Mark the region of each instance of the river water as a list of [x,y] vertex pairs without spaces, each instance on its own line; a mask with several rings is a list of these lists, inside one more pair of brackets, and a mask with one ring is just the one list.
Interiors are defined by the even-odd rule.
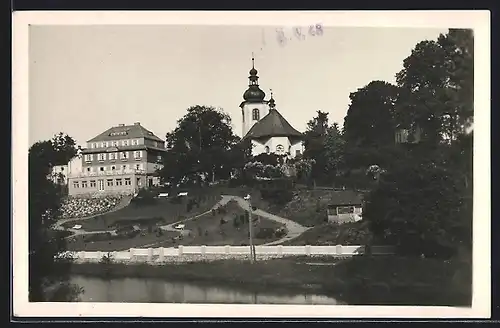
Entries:
[[187,282],[174,282],[156,279],[136,278],[115,278],[106,280],[99,278],[83,276],[73,276],[71,281],[84,289],[84,293],[80,297],[82,302],[131,302],[154,303],[199,303],[252,304],[287,304],[310,305],[329,305],[342,304],[333,298],[321,295],[311,294],[284,293],[275,291],[257,292],[245,291],[230,287],[217,287],[204,284],[195,284]]

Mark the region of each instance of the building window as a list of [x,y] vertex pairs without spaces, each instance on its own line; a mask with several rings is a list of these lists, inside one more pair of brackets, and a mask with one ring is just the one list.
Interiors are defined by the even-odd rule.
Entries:
[[132,139],[131,141],[132,145],[139,145],[139,139]]
[[75,188],[79,188],[79,183],[80,182],[76,181],[74,182],[73,183],[73,187]]
[[82,188],[87,188],[87,181],[82,181]]
[[354,207],[350,206],[340,206],[342,207],[337,207],[337,214],[350,214],[354,213]]
[[94,147],[92,148],[98,148],[98,143],[93,143]]
[[102,162],[103,161],[106,159],[106,154],[98,154],[98,161]]
[[84,155],[84,159],[86,162],[90,162],[91,160],[91,155]]
[[87,172],[90,172],[91,170],[91,168],[89,167],[87,167]]
[[105,142],[101,142],[101,145],[100,143],[101,148],[104,148],[105,146]]
[[123,170],[127,170],[127,165],[123,165],[122,168]]
[[116,160],[116,153],[109,153],[109,160]]
[[105,171],[105,167],[100,167],[100,171],[103,172],[101,171]]
[[252,110],[252,119],[255,120],[259,120],[260,118],[260,116],[259,109],[256,108]]
[[116,141],[112,141],[112,146],[114,146],[114,147],[118,146],[118,142]]
[[128,146],[129,144],[129,140],[122,140],[122,145],[124,146]]
[[90,182],[90,186],[91,188],[95,188],[96,186],[96,181],[95,180],[91,180]]
[[108,179],[107,181],[107,185],[108,187],[113,186],[113,180],[112,179]]
[[113,166],[112,165],[111,170],[115,170],[116,168],[117,167]]
[[116,179],[116,186],[122,186],[122,179]]
[[270,149],[269,146],[265,146],[265,150],[266,154],[269,154],[270,153]]
[[301,150],[299,149],[297,149],[296,152],[296,156],[300,155],[301,154]]
[[140,164],[136,164],[136,170],[139,170],[140,168]]
[[131,184],[131,180],[132,179],[128,178],[123,179],[125,180],[125,184],[126,186],[130,186]]
[[142,151],[134,151],[134,157],[136,160],[142,158]]
[[284,149],[283,145],[280,145],[280,144],[276,146],[276,151],[278,154],[282,154],[284,153]]
[[122,160],[126,160],[128,157],[128,152],[122,152],[121,154],[121,158]]

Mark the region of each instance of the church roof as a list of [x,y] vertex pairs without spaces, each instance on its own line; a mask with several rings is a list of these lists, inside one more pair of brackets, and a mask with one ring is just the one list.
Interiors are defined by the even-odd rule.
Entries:
[[301,137],[304,135],[298,131],[294,128],[288,122],[275,108],[271,108],[268,114],[255,124],[252,127],[247,133],[244,138],[250,138],[275,137],[281,136],[282,137]]
[[138,122],[131,125],[127,125],[121,124],[117,126],[110,128],[102,133],[91,139],[86,142],[108,141],[117,140],[127,138],[144,138],[156,141],[164,141],[155,135],[150,131],[146,129]]

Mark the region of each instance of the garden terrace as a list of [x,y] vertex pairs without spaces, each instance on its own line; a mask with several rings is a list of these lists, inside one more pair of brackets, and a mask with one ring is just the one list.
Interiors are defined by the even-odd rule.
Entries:
[[64,199],[61,205],[61,219],[82,218],[100,214],[111,211],[114,208],[119,205],[122,200],[125,196],[117,195],[115,196],[84,197],[68,197]]
[[[249,245],[249,232],[248,217],[244,210],[234,201],[227,202],[227,204],[197,218],[185,222],[184,232],[177,237],[152,247],[174,247],[180,245],[188,246],[193,245],[221,246],[226,245]],[[256,215],[252,215],[252,219],[254,223],[254,236],[253,240],[255,245],[262,244],[276,240],[282,237],[286,232],[283,225],[274,221]]]
[[120,227],[138,225],[142,228],[172,223],[204,212],[210,209],[220,200],[220,196],[215,194],[200,195],[189,193],[187,197],[155,198],[151,198],[146,201],[133,202],[126,207],[116,211],[100,215],[94,218],[78,221],[74,221],[63,224],[64,228],[70,228],[76,225],[82,225],[82,230],[89,231],[98,231],[113,230]]

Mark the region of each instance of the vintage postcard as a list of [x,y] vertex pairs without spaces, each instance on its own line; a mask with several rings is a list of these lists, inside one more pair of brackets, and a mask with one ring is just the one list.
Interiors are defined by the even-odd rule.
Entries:
[[490,316],[490,87],[490,17],[488,11],[193,12],[16,12],[13,16],[13,310],[15,317],[235,317],[292,318],[482,318]]

